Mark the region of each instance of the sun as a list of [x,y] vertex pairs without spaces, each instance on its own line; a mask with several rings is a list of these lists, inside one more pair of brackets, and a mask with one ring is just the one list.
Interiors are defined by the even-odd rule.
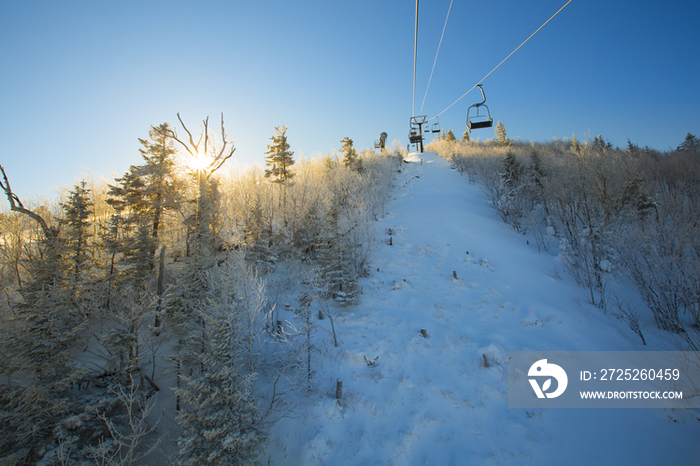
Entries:
[[210,156],[197,154],[199,155],[193,156],[189,156],[185,157],[185,163],[191,170],[196,172],[198,171],[207,169],[213,160]]

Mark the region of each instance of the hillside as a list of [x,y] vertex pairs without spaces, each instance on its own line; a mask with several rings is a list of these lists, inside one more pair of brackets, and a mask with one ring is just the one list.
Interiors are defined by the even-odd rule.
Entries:
[[[674,343],[647,323],[647,346],[622,322],[586,302],[586,293],[567,276],[559,262],[554,238],[550,252],[537,252],[532,239],[516,233],[496,216],[477,185],[470,183],[434,153],[412,154],[398,179],[395,195],[378,227],[386,242],[373,254],[370,276],[361,280],[363,293],[357,306],[335,310],[335,327],[342,344],[336,349],[328,332],[316,331],[314,362],[318,391],[299,399],[295,417],[284,418],[272,426],[270,443],[264,458],[271,457],[271,464],[430,464],[434,465],[467,464],[578,464],[696,464],[700,456],[698,411],[690,410],[632,409],[508,409],[506,352],[530,350],[598,351],[675,350]],[[337,404],[334,397],[337,378],[343,381],[342,403]],[[620,285],[619,293],[634,294]],[[327,319],[318,324],[327,328]]]

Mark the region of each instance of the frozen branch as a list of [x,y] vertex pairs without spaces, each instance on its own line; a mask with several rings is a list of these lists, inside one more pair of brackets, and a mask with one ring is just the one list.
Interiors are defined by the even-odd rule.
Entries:
[[4,168],[0,165],[0,170],[2,173],[4,182],[0,182],[0,186],[3,190],[8,199],[10,205],[11,211],[19,212],[28,216],[38,222],[42,229],[46,238],[48,239],[55,238],[58,233],[56,229],[48,226],[45,220],[41,216],[30,210],[25,208],[17,195],[12,192],[9,181]]

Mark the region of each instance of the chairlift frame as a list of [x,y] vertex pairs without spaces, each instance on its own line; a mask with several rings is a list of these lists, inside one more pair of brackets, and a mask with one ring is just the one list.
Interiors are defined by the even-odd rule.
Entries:
[[426,123],[429,117],[425,116],[412,116],[409,121],[409,139],[410,143],[418,145],[419,151],[421,154],[423,151],[423,127]]
[[[467,129],[470,133],[472,129],[476,129],[489,128],[493,126],[493,120],[490,114],[489,108],[485,104],[486,100],[484,91],[482,85],[478,84],[477,86],[480,90],[482,94],[483,100],[482,102],[474,104],[468,108],[467,112],[466,121]],[[480,115],[479,112],[480,107],[485,107],[487,114],[485,115]],[[469,115],[471,108],[476,108],[476,114],[470,118]],[[482,120],[472,121],[472,119],[476,119],[478,118],[482,118]],[[489,118],[484,120],[485,117]]]

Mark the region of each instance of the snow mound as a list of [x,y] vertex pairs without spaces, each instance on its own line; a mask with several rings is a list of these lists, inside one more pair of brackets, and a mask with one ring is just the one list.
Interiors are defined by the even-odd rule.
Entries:
[[404,161],[410,163],[421,163],[422,161],[421,153],[417,152],[410,152],[405,158],[404,156]]

